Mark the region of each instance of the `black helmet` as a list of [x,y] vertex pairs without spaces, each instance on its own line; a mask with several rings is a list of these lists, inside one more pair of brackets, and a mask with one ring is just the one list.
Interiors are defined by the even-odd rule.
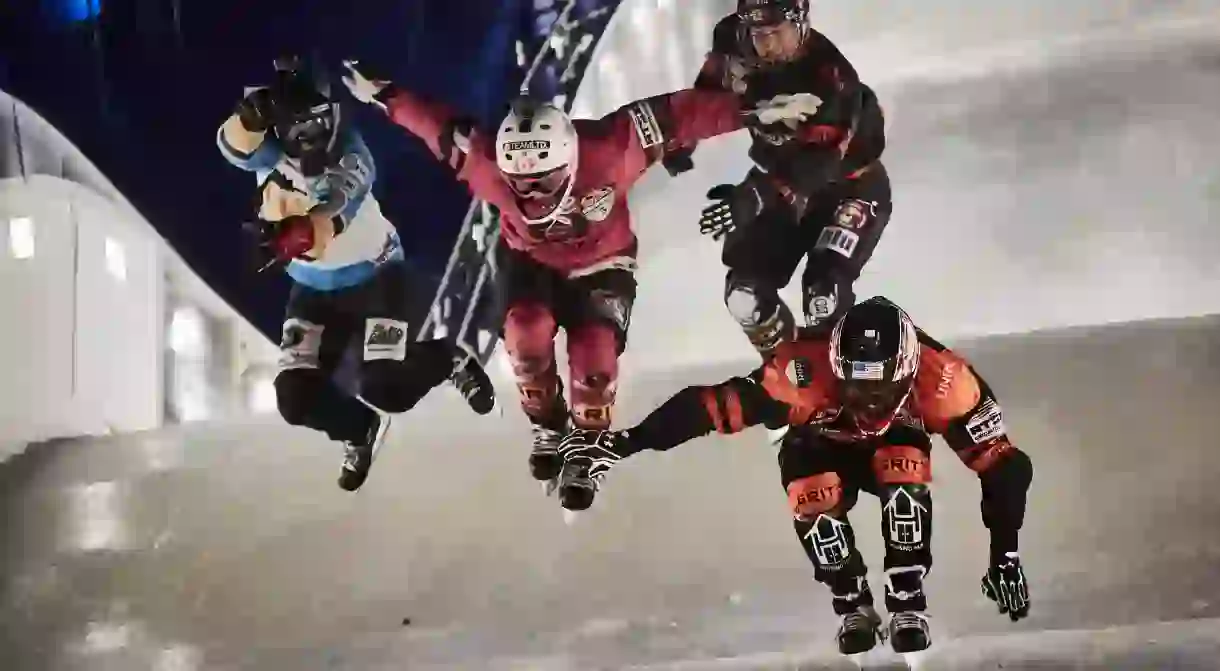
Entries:
[[852,418],[861,432],[867,435],[879,435],[887,430],[911,392],[919,362],[920,346],[916,327],[905,311],[884,297],[875,297],[851,307],[831,333],[829,352],[832,370],[839,383],[839,398],[846,414]]
[[749,27],[771,26],[787,20],[802,26],[807,23],[809,4],[808,0],[738,0],[737,7],[737,14],[743,25]]
[[[318,167],[324,168],[336,146],[341,118],[340,104],[332,97],[329,83],[309,69],[297,56],[276,58],[275,65],[277,77],[271,88],[276,110],[275,134],[287,155],[302,161],[304,173],[316,172]],[[321,166],[313,165],[315,169],[305,170],[305,163],[314,164],[321,162]]]

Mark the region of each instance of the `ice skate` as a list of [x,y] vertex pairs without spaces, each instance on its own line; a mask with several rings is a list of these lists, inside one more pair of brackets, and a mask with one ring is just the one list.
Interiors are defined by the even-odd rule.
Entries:
[[872,606],[860,606],[856,610],[840,616],[840,626],[836,635],[838,647],[841,653],[847,655],[853,655],[867,652],[873,649],[878,641],[884,640],[886,634],[881,617]]
[[449,380],[458,390],[474,412],[481,415],[485,415],[491,412],[495,404],[495,394],[494,387],[488,375],[474,354],[463,347],[459,347],[454,359],[454,368]]
[[919,611],[895,612],[891,617],[888,624],[888,635],[892,649],[898,654],[918,652],[928,649],[931,645],[930,630],[928,619],[925,613]]
[[923,589],[923,579],[927,570],[921,566],[892,567],[887,570],[886,607],[890,614],[888,626],[888,634],[891,646],[896,653],[918,652],[927,649],[931,644],[929,623],[925,613],[926,599]]
[[549,495],[558,484],[557,480],[560,474],[562,463],[558,453],[559,446],[568,431],[567,422],[564,422],[558,429],[543,423],[535,423],[532,428],[533,436],[533,444],[529,460],[531,474],[537,480],[542,481]]
[[392,418],[387,414],[377,413],[374,423],[370,428],[366,439],[358,443],[346,443],[345,448],[345,454],[338,483],[341,488],[350,492],[355,491],[363,485],[368,476],[372,464],[378,452],[384,443]]

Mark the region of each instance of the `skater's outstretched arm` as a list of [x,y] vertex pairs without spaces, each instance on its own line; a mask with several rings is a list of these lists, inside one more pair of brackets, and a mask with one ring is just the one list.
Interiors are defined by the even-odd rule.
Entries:
[[499,204],[505,187],[495,163],[491,156],[492,139],[476,128],[473,120],[438,102],[426,99],[395,85],[391,81],[377,78],[355,61],[346,61],[344,65],[350,73],[342,79],[355,98],[378,107],[385,111],[389,119],[423,141],[434,156],[451,169],[458,180],[465,182],[477,198]]
[[591,135],[609,134],[615,139],[611,143],[619,160],[616,180],[621,188],[628,189],[653,165],[672,151],[677,151],[698,141],[742,129],[744,119],[736,94],[721,90],[684,89],[678,91],[638,100],[623,107],[595,122]]
[[736,433],[755,425],[772,421],[785,422],[788,415],[787,406],[771,397],[762,385],[762,368],[745,377],[734,377],[713,386],[689,386],[678,392],[651,413],[639,424],[623,433],[628,453],[649,450],[664,451],[713,432],[728,434]]
[[993,560],[1018,551],[1018,536],[1024,520],[1027,492],[1032,480],[1033,468],[1029,456],[1014,446],[1007,433],[1000,404],[989,386],[963,358],[921,334],[924,345],[921,355],[921,369],[927,370],[924,383],[938,390],[924,392],[921,397],[929,399],[924,410],[924,419],[928,429],[941,435],[965,465],[978,474],[982,490],[981,507],[982,518],[991,535],[991,555]]

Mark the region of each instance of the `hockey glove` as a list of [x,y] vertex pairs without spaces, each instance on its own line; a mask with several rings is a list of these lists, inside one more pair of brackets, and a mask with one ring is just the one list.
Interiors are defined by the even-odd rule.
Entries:
[[662,164],[671,176],[676,176],[689,171],[694,168],[693,156],[694,148],[681,148],[673,151],[667,152],[662,160]]
[[699,224],[701,234],[711,235],[713,240],[718,240],[740,227],[747,226],[754,221],[761,212],[764,205],[763,197],[755,183],[753,178],[748,178],[738,185],[721,184],[711,188],[707,193],[707,198],[713,201],[702,210]]
[[558,449],[559,456],[564,460],[565,470],[575,467],[586,473],[589,479],[599,484],[614,465],[626,456],[618,447],[620,436],[619,432],[578,429],[567,436],[561,443]]
[[342,77],[342,81],[353,97],[361,102],[385,108],[384,97],[392,85],[391,81],[375,74],[371,68],[356,60],[343,60],[343,66],[348,70],[349,74]]
[[268,131],[275,124],[276,108],[274,97],[270,89],[265,87],[255,89],[245,96],[236,106],[234,113],[239,119],[243,128],[252,133],[260,133]]
[[1030,599],[1024,571],[1017,553],[1008,553],[1002,558],[994,562],[982,579],[982,590],[985,596],[996,603],[1001,614],[1006,614],[1014,622],[1027,616],[1030,608]]
[[262,272],[274,266],[286,264],[293,259],[303,255],[315,246],[315,236],[313,222],[308,216],[294,216],[275,222],[261,220],[243,223],[243,230],[255,241],[259,257],[260,266],[257,272]]

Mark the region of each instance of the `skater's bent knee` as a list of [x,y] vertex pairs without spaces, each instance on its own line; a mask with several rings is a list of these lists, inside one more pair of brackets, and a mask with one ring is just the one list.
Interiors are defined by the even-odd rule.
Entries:
[[551,348],[557,327],[556,321],[551,310],[541,303],[524,303],[510,307],[506,313],[504,326],[506,347],[510,353],[528,353]]
[[811,521],[823,514],[836,515],[842,513],[843,497],[843,488],[840,476],[834,472],[824,472],[794,480],[787,485],[788,498],[794,517],[799,520]]
[[328,380],[318,369],[287,369],[279,373],[274,382],[278,409],[283,419],[290,425],[304,425]]
[[362,370],[360,389],[364,401],[384,412],[394,414],[406,412],[416,405],[443,377],[438,380],[413,372],[398,362],[390,361],[367,363]]

